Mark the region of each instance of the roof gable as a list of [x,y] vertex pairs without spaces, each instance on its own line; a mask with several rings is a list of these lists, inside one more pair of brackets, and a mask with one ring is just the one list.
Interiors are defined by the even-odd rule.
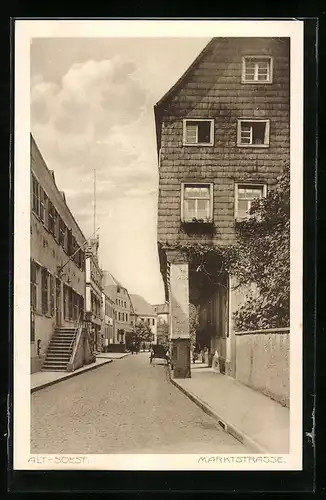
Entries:
[[144,298],[139,295],[134,294],[130,294],[130,297],[131,301],[134,311],[137,315],[148,316],[156,316],[155,310],[154,309]]
[[212,46],[216,42],[217,38],[213,38],[204,48],[193,62],[178,80],[154,106],[154,112],[156,128],[157,146],[158,153],[160,148],[161,134],[161,117],[162,109],[164,105],[179,89],[182,85],[184,81],[194,68],[197,67],[205,55]]

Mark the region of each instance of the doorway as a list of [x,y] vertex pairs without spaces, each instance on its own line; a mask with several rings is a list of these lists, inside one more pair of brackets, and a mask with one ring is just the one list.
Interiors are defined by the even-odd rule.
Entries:
[[56,326],[58,327],[62,326],[62,317],[61,298],[61,280],[58,278],[56,278]]

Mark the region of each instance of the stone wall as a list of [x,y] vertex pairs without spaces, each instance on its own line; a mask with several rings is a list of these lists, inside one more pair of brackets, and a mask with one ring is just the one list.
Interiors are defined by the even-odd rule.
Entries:
[[289,330],[283,329],[271,330],[252,332],[236,333],[236,379],[240,382],[255,389],[260,391],[275,400],[286,406],[289,406],[289,394],[290,390],[289,375]]

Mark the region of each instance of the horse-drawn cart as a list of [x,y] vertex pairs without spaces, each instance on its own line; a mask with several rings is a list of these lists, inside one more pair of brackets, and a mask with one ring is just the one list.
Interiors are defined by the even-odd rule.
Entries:
[[150,362],[151,364],[158,359],[164,360],[168,365],[170,361],[168,349],[164,346],[160,344],[153,344],[150,353]]

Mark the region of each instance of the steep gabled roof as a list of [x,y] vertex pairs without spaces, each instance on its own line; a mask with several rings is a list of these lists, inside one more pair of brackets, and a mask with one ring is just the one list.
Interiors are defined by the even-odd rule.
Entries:
[[153,306],[157,314],[168,314],[169,312],[168,304],[166,303],[162,304],[158,304]]
[[112,286],[124,288],[118,280],[108,271],[103,271],[104,281],[104,286]]
[[135,314],[142,316],[156,316],[155,310],[154,309],[144,298],[139,295],[135,294],[130,294],[130,297],[131,301]]
[[154,105],[154,112],[156,128],[157,148],[159,154],[161,139],[161,132],[162,114],[162,110],[165,103],[170,98],[178,91],[185,79],[189,74],[198,64],[202,59],[203,57],[215,42],[217,38],[213,38],[204,48],[193,62],[183,74],[164,96]]

